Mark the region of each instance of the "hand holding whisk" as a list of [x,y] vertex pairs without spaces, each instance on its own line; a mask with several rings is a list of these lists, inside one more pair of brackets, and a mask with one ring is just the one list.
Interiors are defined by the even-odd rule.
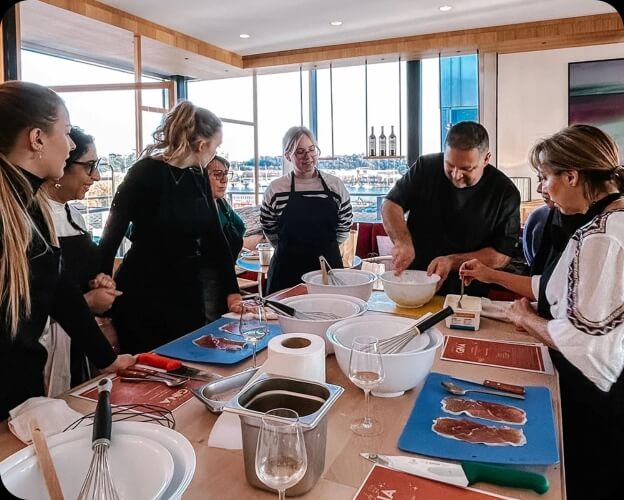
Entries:
[[78,500],[118,500],[119,496],[112,481],[108,461],[108,452],[111,442],[111,434],[112,422],[110,392],[112,388],[112,381],[108,378],[102,378],[98,383],[98,402],[96,407],[93,426],[92,443],[93,454],[87,475],[78,496]]

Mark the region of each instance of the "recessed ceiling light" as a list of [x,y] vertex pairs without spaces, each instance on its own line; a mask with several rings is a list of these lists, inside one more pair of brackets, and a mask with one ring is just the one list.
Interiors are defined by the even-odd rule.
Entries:
[[440,6],[439,9],[440,11],[445,12],[449,11],[453,9],[453,7],[449,5],[442,5],[444,6]]
[[243,39],[247,39],[250,38],[250,35],[245,33],[243,33],[238,36]]
[[330,25],[335,26],[340,26],[344,23],[343,22],[338,20],[335,20],[330,22]]

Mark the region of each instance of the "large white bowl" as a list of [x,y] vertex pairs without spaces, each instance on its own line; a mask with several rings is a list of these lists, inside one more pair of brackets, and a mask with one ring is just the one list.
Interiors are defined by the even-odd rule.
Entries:
[[326,320],[309,320],[287,317],[282,315],[278,315],[278,320],[283,333],[307,333],[321,336],[325,340],[326,354],[333,352],[333,346],[326,340],[325,335],[328,327],[337,322],[343,319],[355,317],[362,315],[367,309],[367,302],[359,298],[344,295],[328,294],[309,294],[285,298],[281,302],[290,306],[301,312],[310,312],[314,311],[334,313],[339,317],[338,319]]
[[337,277],[343,281],[347,285],[325,285],[322,281],[322,275],[320,270],[308,272],[302,276],[302,281],[306,284],[309,294],[315,294],[322,293],[354,296],[366,301],[370,298],[377,275],[369,271],[353,269],[338,269],[332,271]]
[[[435,327],[430,329],[410,342],[404,351],[396,354],[382,354],[382,361],[385,373],[385,379],[372,391],[374,395],[382,397],[393,397],[398,396],[424,382],[432,367],[435,357],[437,348],[443,343],[443,335]],[[415,323],[415,319],[386,315],[368,315],[364,317],[349,318],[338,322],[329,327],[326,334],[327,340],[332,344],[338,364],[343,373],[348,377],[349,369],[350,350],[354,338],[363,335],[370,335],[382,340],[396,335]]]
[[407,270],[402,272],[399,276],[395,276],[393,271],[388,271],[382,274],[379,278],[382,282],[386,293],[391,300],[403,307],[413,308],[422,306],[431,300],[435,293],[437,284],[440,280],[440,276],[433,274],[428,277],[426,271],[412,270]]

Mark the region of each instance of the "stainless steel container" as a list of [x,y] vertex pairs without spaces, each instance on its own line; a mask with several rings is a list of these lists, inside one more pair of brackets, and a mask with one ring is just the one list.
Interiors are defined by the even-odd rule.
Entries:
[[275,491],[260,481],[255,472],[255,458],[257,442],[263,414],[271,409],[280,408],[290,408],[299,414],[306,448],[308,464],[306,473],[299,483],[285,491],[287,496],[296,496],[307,492],[315,485],[324,470],[327,433],[327,412],[344,390],[342,387],[330,384],[324,384],[266,374],[261,374],[258,379],[225,405],[224,411],[238,414],[241,420],[241,425],[246,479],[252,486],[271,491]]

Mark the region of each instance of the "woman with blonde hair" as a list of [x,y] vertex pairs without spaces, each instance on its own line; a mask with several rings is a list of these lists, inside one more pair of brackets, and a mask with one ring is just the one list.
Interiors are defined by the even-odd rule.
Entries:
[[348,238],[352,221],[352,211],[350,196],[341,179],[328,173],[321,173],[318,167],[319,148],[311,131],[304,127],[289,128],[283,139],[284,160],[294,167],[291,172],[271,182],[265,192],[261,210],[261,222],[265,235],[277,249],[270,263],[267,286],[269,293],[298,284],[305,273],[319,268],[319,256],[323,255],[334,268],[343,268],[339,245]]
[[506,312],[510,320],[549,347],[553,361],[559,373],[561,395],[567,495],[569,499],[620,499],[624,488],[624,478],[620,470],[624,460],[624,242],[624,168],[619,162],[617,145],[613,139],[599,129],[589,125],[574,125],[538,142],[531,151],[530,162],[542,178],[542,188],[563,215],[584,213],[590,216],[589,222],[578,229],[568,242],[559,260],[546,266],[541,276],[532,276],[532,295],[538,298],[537,312],[526,298],[514,302]]
[[9,410],[30,397],[45,395],[43,371],[47,356],[46,349],[38,342],[50,316],[55,319],[98,367],[110,373],[133,364],[135,360],[131,356],[116,357],[110,345],[99,329],[79,289],[60,270],[60,252],[47,201],[41,186],[45,180],[61,178],[67,156],[75,146],[69,135],[71,127],[67,110],[59,96],[49,89],[32,83],[12,81],[0,84],[0,378],[0,419],[6,418]]
[[219,276],[229,311],[239,311],[240,294],[228,245],[220,226],[212,193],[203,170],[214,157],[222,138],[222,122],[211,112],[185,101],[175,106],[153,134],[154,143],[147,147],[140,160],[131,167],[116,193],[100,244],[103,273],[111,274],[116,252],[131,222],[130,247],[116,275],[117,289],[124,293],[115,300],[111,313],[122,351],[136,353],[148,351],[203,326],[206,322],[202,277],[215,274]]

